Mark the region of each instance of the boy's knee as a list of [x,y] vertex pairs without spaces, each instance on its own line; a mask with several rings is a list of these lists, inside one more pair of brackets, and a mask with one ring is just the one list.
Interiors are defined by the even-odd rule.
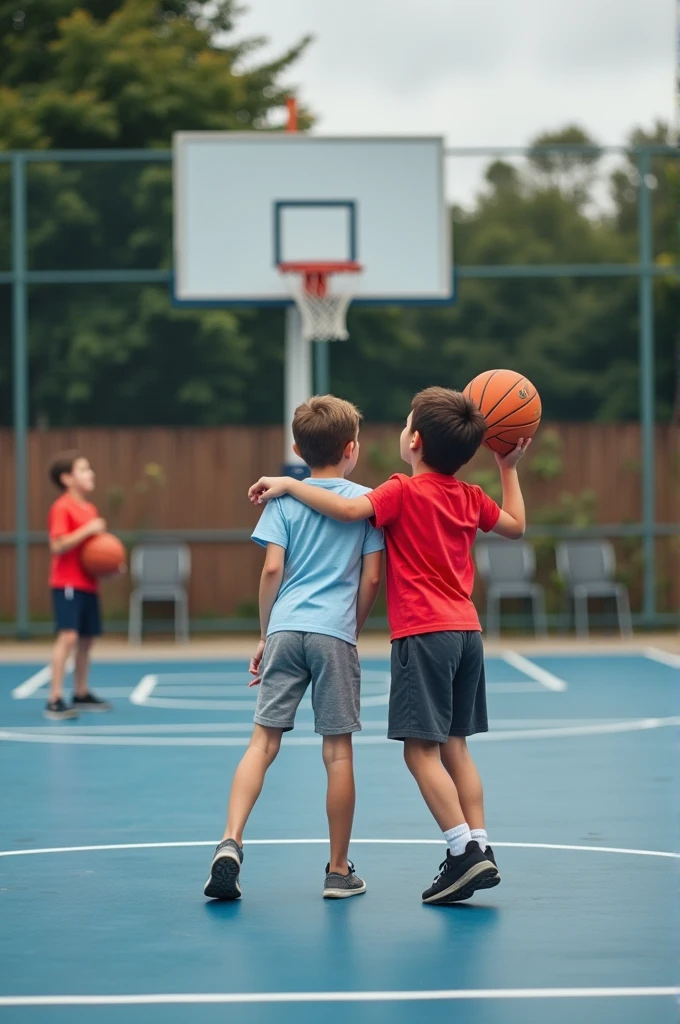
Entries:
[[404,741],[404,760],[409,770],[413,773],[417,772],[418,768],[428,759],[434,756],[439,757],[439,746],[436,742],[421,740],[410,739]]
[[322,752],[324,764],[327,766],[335,762],[343,760],[351,760],[353,756],[352,739],[352,734],[341,734],[343,735],[323,736],[323,743]]
[[254,732],[251,741],[251,745],[256,747],[262,751],[270,764],[275,759],[280,749],[282,734],[282,730],[270,728],[256,724]]
[[73,649],[79,640],[79,633],[75,630],[61,630],[58,634],[57,639],[57,643],[69,651]]
[[469,756],[469,752],[466,737],[458,736],[450,736],[445,745],[444,746],[445,753],[454,757]]

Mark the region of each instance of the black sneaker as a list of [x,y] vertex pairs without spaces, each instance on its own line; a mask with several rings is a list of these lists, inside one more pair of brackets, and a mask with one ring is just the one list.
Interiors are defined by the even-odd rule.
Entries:
[[499,884],[500,876],[494,863],[482,853],[477,842],[472,840],[467,845],[464,853],[458,856],[452,856],[448,850],[446,859],[440,866],[440,872],[431,885],[422,895],[423,902],[431,904],[446,904],[456,902],[470,898],[476,890],[493,887]]
[[341,899],[364,893],[366,892],[366,883],[355,874],[354,864],[350,861],[348,874],[344,875],[338,872],[330,872],[330,864],[326,865],[326,875],[323,893],[323,897],[329,899]]
[[105,712],[113,710],[113,705],[107,701],[99,698],[90,692],[81,697],[74,695],[72,702],[72,706],[79,711],[92,712]]
[[73,708],[68,706],[61,697],[56,700],[47,702],[44,712],[44,717],[53,720],[57,720],[78,719],[78,712]]
[[243,850],[234,839],[228,839],[221,842],[216,848],[210,869],[210,875],[204,887],[204,895],[209,898],[220,900],[237,900],[241,895],[239,880],[240,869],[243,861]]

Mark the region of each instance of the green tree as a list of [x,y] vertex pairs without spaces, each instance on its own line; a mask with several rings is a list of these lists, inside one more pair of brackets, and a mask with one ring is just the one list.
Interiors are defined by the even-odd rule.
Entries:
[[[205,3],[188,0],[97,0],[80,6],[61,0],[35,0],[18,11],[16,3],[0,2],[0,148],[102,148],[114,147],[168,148],[175,130],[267,129],[289,93],[280,80],[310,40],[305,38],[274,60],[258,63],[257,55],[264,39],[237,39],[238,8],[233,0]],[[226,422],[247,415],[247,396],[258,366],[257,339],[242,328],[253,319],[218,310],[206,312],[173,309],[166,289],[153,287],[40,287],[31,289],[32,416],[54,424],[76,422]],[[29,256],[31,268],[169,268],[171,264],[171,170],[164,164],[102,164],[40,163],[29,168]],[[9,415],[9,373],[0,376],[0,395],[6,423]],[[0,237],[9,238],[7,191],[0,212]],[[9,321],[8,290],[0,299],[0,323]],[[3,329],[3,367],[9,366],[9,330]],[[311,125],[309,112],[300,111],[301,127]]]
[[[380,318],[381,332],[374,329],[375,312],[356,309],[350,313],[351,341],[333,348],[334,385],[339,392],[359,401],[368,419],[394,419],[405,415],[414,390],[435,383],[461,387],[485,368],[506,366],[523,370],[540,389],[546,417],[558,420],[633,419],[639,415],[637,280],[628,278],[596,279],[565,278],[460,280],[456,305],[437,309],[404,309]],[[535,144],[576,142],[594,147],[587,155],[530,153],[527,160],[517,165],[498,160],[489,165],[484,185],[471,209],[453,208],[454,246],[457,265],[637,262],[637,181],[635,166],[626,158],[613,172],[601,166],[596,142],[574,127],[562,132],[540,135]],[[659,419],[669,419],[673,403],[674,347],[680,310],[677,279],[668,276],[655,284],[657,397]],[[679,263],[673,234],[677,217],[672,188],[677,188],[678,160],[667,158],[654,161],[653,202],[657,260]],[[635,132],[629,142],[663,141],[667,132],[660,124],[650,133]],[[608,183],[612,207],[601,204],[602,184]]]

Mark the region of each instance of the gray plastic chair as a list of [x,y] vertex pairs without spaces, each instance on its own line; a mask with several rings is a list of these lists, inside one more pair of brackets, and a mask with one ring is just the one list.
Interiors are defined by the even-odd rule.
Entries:
[[589,634],[588,600],[592,597],[613,597],[616,602],[620,633],[627,636],[632,634],[632,623],[628,591],[626,587],[614,579],[616,565],[613,545],[607,541],[568,541],[557,544],[556,559],[558,574],[566,588],[566,601],[573,600],[577,636],[586,638]]
[[189,547],[183,544],[139,545],[132,550],[130,569],[133,588],[130,596],[128,637],[130,643],[142,643],[142,605],[145,600],[164,601],[173,601],[175,605],[175,637],[177,641],[187,642],[189,638],[189,620],[187,584],[190,576],[191,560]]
[[534,579],[536,570],[535,553],[531,544],[500,540],[489,543],[475,544],[475,559],[480,575],[485,581],[487,589],[487,618],[486,627],[488,635],[497,637],[500,631],[501,601],[507,598],[525,598],[531,601],[535,633],[541,636],[547,636],[547,625],[544,590]]

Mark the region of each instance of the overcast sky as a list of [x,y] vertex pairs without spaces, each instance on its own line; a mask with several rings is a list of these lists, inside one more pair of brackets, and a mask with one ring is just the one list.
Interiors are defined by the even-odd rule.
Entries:
[[[656,117],[669,121],[674,117],[675,0],[244,0],[249,9],[239,22],[239,34],[268,36],[272,45],[259,54],[273,55],[309,32],[316,39],[288,77],[318,118],[315,133],[442,133],[451,145],[526,144],[538,133],[574,122],[584,127],[601,143],[622,143],[634,125],[650,127]],[[457,198],[469,198],[479,171],[478,164],[456,173]]]

